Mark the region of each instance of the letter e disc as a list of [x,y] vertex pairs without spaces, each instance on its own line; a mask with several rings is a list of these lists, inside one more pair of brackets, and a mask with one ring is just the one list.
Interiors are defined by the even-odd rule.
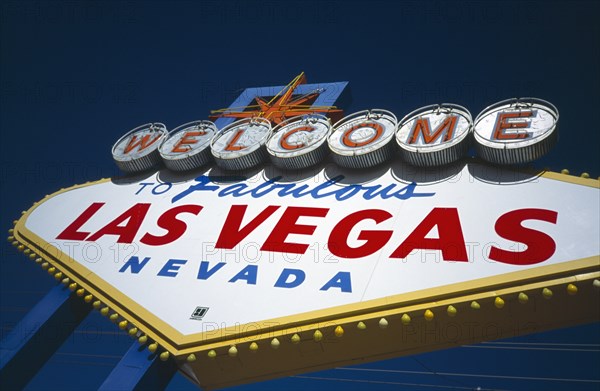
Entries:
[[537,159],[549,152],[556,142],[557,138],[557,128],[559,113],[555,106],[548,102],[537,98],[516,98],[499,102],[483,110],[477,117],[474,124],[474,136],[476,149],[480,157],[487,161],[497,164],[517,164],[526,163]]
[[213,122],[204,120],[198,120],[181,125],[171,131],[168,136],[161,144],[159,148],[160,155],[164,161],[166,167],[175,171],[185,171],[200,167],[212,161],[212,156],[210,150],[210,142],[217,131],[215,124]]

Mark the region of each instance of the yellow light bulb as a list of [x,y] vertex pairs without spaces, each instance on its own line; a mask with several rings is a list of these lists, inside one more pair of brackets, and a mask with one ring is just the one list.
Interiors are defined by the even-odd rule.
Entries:
[[522,292],[518,294],[518,300],[521,304],[525,304],[527,303],[529,299],[528,295]]
[[318,342],[322,340],[323,339],[323,335],[321,331],[320,330],[316,330],[313,335],[313,337],[314,341]]
[[500,297],[496,297],[494,301],[494,305],[499,309],[503,308],[505,304],[504,300]]
[[434,314],[431,310],[427,309],[424,314],[424,317],[426,321],[430,321],[434,319]]
[[278,349],[280,345],[280,341],[276,338],[273,338],[270,344],[273,349]]
[[299,335],[298,334],[294,334],[291,338],[291,342],[294,344],[296,344],[300,343],[301,339]]
[[409,325],[411,321],[411,317],[407,314],[403,314],[401,317],[401,321],[403,325]]
[[457,310],[454,306],[450,305],[447,308],[447,312],[448,316],[452,317],[456,316],[457,312]]
[[229,356],[233,357],[237,356],[238,352],[238,351],[235,345],[234,345],[229,348],[228,353]]

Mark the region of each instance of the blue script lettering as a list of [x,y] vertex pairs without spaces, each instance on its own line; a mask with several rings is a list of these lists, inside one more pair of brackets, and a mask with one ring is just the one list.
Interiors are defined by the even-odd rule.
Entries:
[[224,187],[214,184],[210,176],[202,176],[195,178],[196,183],[172,198],[172,204],[195,192],[202,191],[216,192],[220,198],[228,196],[235,197],[251,196],[253,198],[260,198],[270,193],[274,193],[281,197],[291,196],[295,198],[310,197],[314,199],[319,199],[327,197],[333,197],[339,201],[344,201],[362,193],[362,199],[369,200],[376,198],[385,199],[393,198],[404,200],[415,197],[431,197],[436,193],[420,193],[416,192],[417,183],[413,182],[402,187],[398,184],[382,185],[360,185],[356,184],[347,186],[333,187],[344,179],[344,175],[339,175],[311,188],[307,184],[277,183],[283,177],[279,176],[268,180],[256,186],[252,186],[245,183],[238,183]]

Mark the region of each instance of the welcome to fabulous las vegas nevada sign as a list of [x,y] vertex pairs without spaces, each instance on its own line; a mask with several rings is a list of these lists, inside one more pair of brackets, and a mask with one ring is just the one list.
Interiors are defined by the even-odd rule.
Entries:
[[113,159],[126,175],[78,185],[45,197],[18,220],[9,238],[17,247],[164,361],[175,360],[184,374],[204,388],[215,388],[336,366],[444,348],[598,320],[599,254],[600,221],[598,180],[513,168],[543,156],[557,143],[558,110],[548,102],[533,98],[504,100],[489,107],[473,119],[468,109],[455,104],[439,104],[416,109],[400,119],[387,110],[371,109],[344,116],[339,106],[347,93],[347,83],[307,84],[303,73],[283,87],[248,88],[229,108],[214,111],[209,119],[187,123],[169,131],[163,123],[144,124],[123,135],[113,146]]

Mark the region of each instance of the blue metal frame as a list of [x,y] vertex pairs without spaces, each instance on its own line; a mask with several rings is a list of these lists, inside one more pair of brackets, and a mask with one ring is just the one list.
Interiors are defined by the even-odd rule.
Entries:
[[157,354],[148,352],[147,347],[134,342],[131,347],[122,358],[104,382],[99,388],[99,390],[108,391],[121,390],[125,391],[130,390],[160,390],[166,388],[170,381],[177,371],[177,367],[174,360],[168,360],[162,363]]
[[91,306],[75,295],[66,287],[62,285],[57,285],[43,299],[38,302],[4,339],[0,343],[0,383],[4,389],[21,389],[30,381],[37,372],[65,341],[91,310]]

